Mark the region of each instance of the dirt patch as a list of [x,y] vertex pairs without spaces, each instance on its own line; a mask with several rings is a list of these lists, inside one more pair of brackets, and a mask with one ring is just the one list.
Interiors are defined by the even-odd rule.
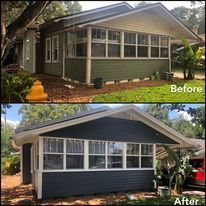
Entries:
[[[205,79],[205,75],[203,74],[198,73],[196,74],[195,75],[195,79],[204,80]],[[183,79],[184,77],[183,72],[175,72],[174,77]]]
[[[84,84],[78,84],[64,80],[59,77],[51,75],[43,74],[38,74],[37,76],[42,83],[45,89],[45,91],[49,96],[49,100],[52,102],[92,102],[92,98],[94,95],[108,93],[120,91],[130,90],[143,87],[155,86],[159,86],[161,85],[170,83],[169,81],[165,80],[143,80],[139,82],[123,83],[114,84],[108,85],[103,85],[103,89],[95,89],[94,86],[88,86]],[[179,78],[175,78],[175,81],[180,81],[183,80]],[[75,87],[72,90],[71,87]]]

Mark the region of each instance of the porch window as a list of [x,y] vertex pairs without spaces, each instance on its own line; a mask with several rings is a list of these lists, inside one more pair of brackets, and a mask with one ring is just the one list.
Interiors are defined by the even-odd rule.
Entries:
[[52,139],[46,138],[43,140],[43,144],[44,162],[44,169],[52,170],[59,169],[63,169],[63,139]]
[[46,41],[46,47],[45,60],[47,62],[51,62],[51,38],[47,38]]
[[136,57],[136,35],[135,33],[131,33],[125,32],[124,35],[124,56],[127,57]]
[[138,57],[148,57],[148,37],[150,37],[146,34],[138,34],[138,50],[137,48]]
[[116,31],[110,31],[109,29],[108,34],[108,57],[120,57],[120,32]]
[[53,36],[52,39],[52,62],[58,62],[59,54],[59,36],[57,35],[55,36]]
[[155,35],[151,35],[151,57],[159,57],[159,36]]
[[142,144],[141,147],[141,168],[152,168],[153,166],[153,145]]
[[67,57],[75,57],[76,49],[76,43],[75,36],[75,32],[68,32],[67,35]]
[[29,60],[30,58],[30,41],[28,40],[26,40],[26,60]]
[[160,51],[161,57],[166,58],[168,57],[169,53],[168,51],[169,47],[169,42],[168,37],[161,36],[161,46],[160,44],[161,48],[161,53]]
[[85,29],[86,30],[81,30],[76,32],[76,56],[79,57],[86,57],[87,55],[87,30]]
[[95,141],[89,141],[89,168],[92,169],[102,169],[102,168],[104,169],[106,164],[105,163],[105,142]]
[[104,29],[97,29],[93,28],[92,31],[92,56],[97,57],[105,57],[106,55],[106,30]]
[[83,165],[84,159],[84,141],[80,140],[67,140],[66,143],[66,169],[83,169],[84,167],[84,163]]
[[123,143],[112,142],[108,142],[108,168],[122,168],[123,166]]
[[127,168],[139,168],[139,144],[127,144]]

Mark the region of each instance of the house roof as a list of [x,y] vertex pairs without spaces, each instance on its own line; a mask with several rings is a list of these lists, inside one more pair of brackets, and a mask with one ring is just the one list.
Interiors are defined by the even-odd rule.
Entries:
[[164,135],[179,143],[179,147],[193,147],[193,143],[183,136],[171,128],[156,119],[148,114],[137,107],[133,105],[127,105],[114,109],[102,108],[74,115],[58,120],[54,120],[43,123],[36,125],[26,127],[15,130],[15,134],[13,137],[16,145],[19,146],[26,143],[32,142],[40,135],[44,133],[71,126],[80,124],[82,123],[109,116],[120,114],[124,112],[129,114],[138,121],[141,121],[150,127],[154,129]]

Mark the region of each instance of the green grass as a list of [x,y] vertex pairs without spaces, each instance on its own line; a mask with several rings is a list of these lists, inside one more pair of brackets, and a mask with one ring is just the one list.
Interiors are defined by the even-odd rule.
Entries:
[[[160,86],[144,87],[132,90],[128,90],[120,92],[115,92],[104,94],[97,95],[93,97],[93,102],[204,102],[205,96],[205,80],[192,80],[188,81],[174,82],[169,84],[165,84]],[[201,93],[195,92],[190,93],[188,92],[182,92],[178,93],[178,92],[173,93],[169,90],[171,90],[171,84],[175,84],[179,87],[183,87],[185,83],[188,87],[199,87],[203,88]]]
[[[174,197],[159,197],[146,199],[134,200],[117,201],[110,203],[107,204],[112,205],[174,205],[176,198],[176,197],[172,196]],[[205,205],[205,201],[204,198],[201,198],[197,196],[193,195],[183,195],[189,200],[198,200],[198,205]],[[180,196],[179,199],[181,201],[183,196]],[[185,203],[184,204],[185,206]]]

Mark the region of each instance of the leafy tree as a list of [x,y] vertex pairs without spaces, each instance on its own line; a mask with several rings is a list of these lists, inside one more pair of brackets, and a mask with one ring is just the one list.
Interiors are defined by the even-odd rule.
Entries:
[[65,104],[24,104],[19,110],[19,114],[22,114],[22,119],[19,126],[26,126],[41,122],[46,122],[44,121],[52,120],[65,117],[79,112],[86,111],[91,109],[88,105],[84,104],[69,104],[71,105]]
[[151,104],[144,107],[145,112],[146,112],[155,118],[159,120],[169,126],[171,126],[171,122],[172,123],[169,117],[169,108],[168,110],[165,106],[164,108],[161,104]]

